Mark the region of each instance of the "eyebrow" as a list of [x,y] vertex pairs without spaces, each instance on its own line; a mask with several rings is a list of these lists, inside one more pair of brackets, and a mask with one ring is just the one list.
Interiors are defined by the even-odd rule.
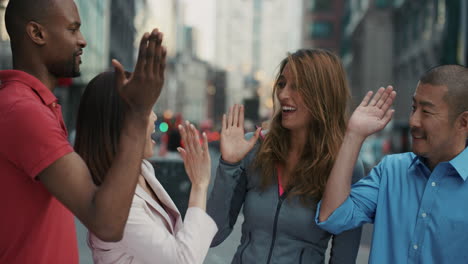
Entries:
[[435,108],[437,106],[432,103],[428,101],[421,101],[417,102],[417,101],[414,97],[414,95],[412,99],[414,104],[415,103],[416,103],[423,106]]

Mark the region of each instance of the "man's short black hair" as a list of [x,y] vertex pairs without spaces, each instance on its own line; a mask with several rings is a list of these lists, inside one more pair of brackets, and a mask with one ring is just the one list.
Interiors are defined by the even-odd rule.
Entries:
[[461,65],[453,64],[449,65],[442,65],[432,68],[425,73],[423,75],[420,79],[420,83],[425,84],[429,84],[435,86],[445,86],[449,89],[444,98],[449,105],[450,113],[451,117],[454,119],[460,114],[465,111],[468,111],[468,68]]
[[51,7],[55,4],[56,0],[10,0],[7,6],[5,13],[5,25],[8,33],[12,42],[16,41],[20,37],[25,33],[25,27],[30,21],[34,21],[40,23],[49,15],[49,11]]

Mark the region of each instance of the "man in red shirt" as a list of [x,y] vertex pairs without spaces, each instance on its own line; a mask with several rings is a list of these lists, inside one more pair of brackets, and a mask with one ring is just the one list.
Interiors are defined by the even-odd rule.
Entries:
[[119,145],[120,149],[104,183],[98,187],[94,185],[87,166],[67,141],[67,134],[57,100],[52,92],[59,77],[74,77],[79,75],[82,51],[87,44],[80,31],[81,22],[75,3],[71,0],[11,0],[7,6],[5,21],[11,40],[14,70],[0,71],[0,259],[0,263],[73,263],[78,264],[78,254],[73,214],[77,216],[89,230],[105,241],[117,241],[121,239],[139,174],[149,116],[163,86],[166,49],[161,46],[162,34],[156,29],[143,36],[134,73],[126,79],[121,63],[113,61],[117,74],[117,89],[127,105],[128,112]]

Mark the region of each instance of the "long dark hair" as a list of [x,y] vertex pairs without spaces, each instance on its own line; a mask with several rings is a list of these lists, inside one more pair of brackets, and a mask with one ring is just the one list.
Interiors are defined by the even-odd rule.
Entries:
[[76,138],[74,147],[76,152],[83,158],[90,170],[93,180],[96,185],[100,185],[103,181],[106,174],[110,167],[118,149],[118,145],[125,116],[125,104],[119,95],[116,86],[116,77],[114,72],[105,72],[100,74],[90,81],[83,94],[80,103],[77,119]]

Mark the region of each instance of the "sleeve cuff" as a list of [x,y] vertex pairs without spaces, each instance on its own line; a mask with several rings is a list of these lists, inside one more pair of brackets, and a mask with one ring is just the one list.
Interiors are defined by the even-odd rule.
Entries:
[[74,151],[72,147],[67,143],[60,147],[49,152],[49,155],[43,155],[47,157],[46,158],[42,160],[31,169],[29,173],[30,177],[34,179],[35,178],[45,169],[47,168],[60,158]]
[[197,219],[199,224],[200,230],[204,230],[204,235],[208,238],[209,236],[210,240],[210,242],[218,230],[218,228],[215,222],[205,211],[198,207],[189,207],[186,212],[185,219],[185,223],[187,219]]
[[235,163],[230,163],[222,159],[222,156],[220,156],[219,161],[221,165],[229,167],[236,167],[240,165],[241,163],[241,161],[239,161]]
[[318,203],[317,208],[315,219],[316,224],[322,229],[326,230],[328,232],[336,235],[346,230],[348,230],[350,225],[348,223],[350,219],[349,214],[353,207],[353,202],[349,196],[336,210],[332,212],[328,219],[322,222],[319,221],[319,216],[321,204],[322,200]]

